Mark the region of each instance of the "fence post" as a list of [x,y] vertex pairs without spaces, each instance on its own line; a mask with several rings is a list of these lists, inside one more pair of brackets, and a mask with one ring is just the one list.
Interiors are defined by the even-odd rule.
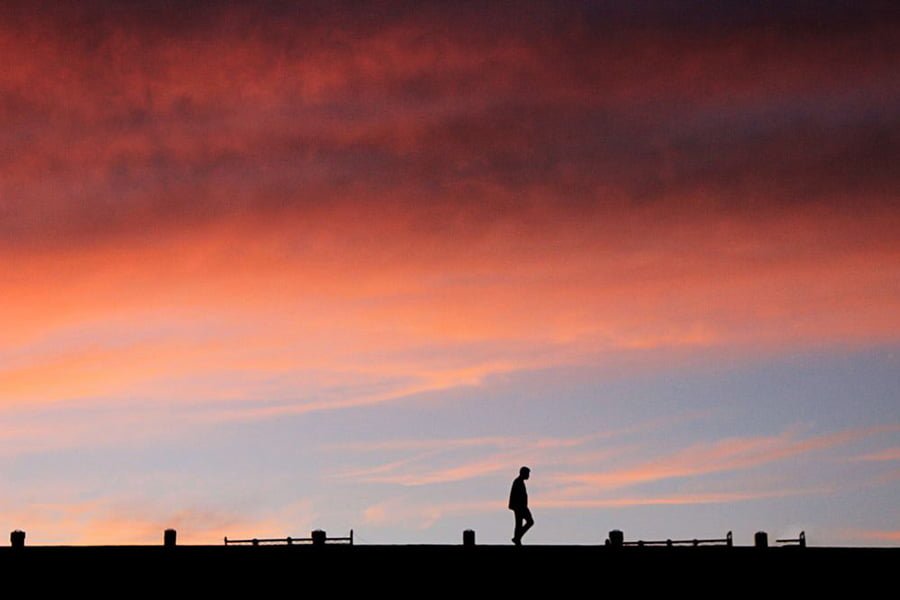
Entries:
[[164,532],[164,547],[175,547],[176,543],[177,533],[175,529],[168,528]]
[[322,530],[314,530],[311,532],[312,544],[315,546],[324,546],[326,541],[326,532]]
[[475,530],[468,529],[463,531],[463,546],[475,546]]
[[768,548],[768,542],[767,533],[763,531],[755,532],[754,541],[754,546],[757,548]]
[[16,549],[24,548],[25,542],[26,532],[19,530],[15,530],[10,533],[10,542],[12,547]]
[[624,533],[620,530],[610,530],[608,541],[610,546],[614,548],[621,548],[624,543]]

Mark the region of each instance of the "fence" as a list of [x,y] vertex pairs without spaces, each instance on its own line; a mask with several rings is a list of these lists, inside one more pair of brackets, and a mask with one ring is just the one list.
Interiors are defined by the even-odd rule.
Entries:
[[703,545],[709,545],[733,547],[733,539],[732,532],[728,531],[725,538],[719,539],[703,539],[675,540],[670,539],[662,540],[643,540],[622,542],[622,546],[634,546],[638,547],[655,546],[662,546],[669,547],[686,545],[695,547]]
[[345,543],[353,546],[354,540],[354,534],[352,528],[347,537],[327,537],[326,532],[321,530],[316,530],[312,532],[310,537],[263,538],[241,539],[230,539],[226,536],[224,540],[225,545],[250,545],[254,546],[265,545],[284,545],[305,544],[310,543],[314,545],[323,545],[328,542]]
[[806,548],[806,542],[805,531],[801,531],[798,538],[794,539],[777,539],[775,542],[784,546],[796,546]]

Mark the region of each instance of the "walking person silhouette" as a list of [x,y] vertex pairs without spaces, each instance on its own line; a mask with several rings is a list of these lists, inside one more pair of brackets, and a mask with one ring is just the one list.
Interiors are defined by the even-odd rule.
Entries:
[[530,511],[528,508],[528,500],[526,487],[524,482],[530,477],[530,469],[524,466],[520,468],[519,475],[513,482],[511,488],[508,507],[514,511],[515,521],[514,536],[511,541],[517,546],[521,545],[522,536],[533,526],[534,522]]

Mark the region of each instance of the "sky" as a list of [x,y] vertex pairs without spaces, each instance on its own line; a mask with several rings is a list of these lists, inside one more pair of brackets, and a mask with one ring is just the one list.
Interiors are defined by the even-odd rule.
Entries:
[[719,537],[732,530],[737,544],[750,545],[754,531],[795,538],[804,529],[811,545],[899,545],[900,533],[900,13],[891,2],[182,2],[4,2],[0,8],[0,507],[0,530],[24,529],[30,544],[155,544],[174,526],[182,543],[217,544],[225,537],[303,536],[315,527],[365,543],[460,543],[463,529],[475,529],[480,543],[509,544],[514,519],[506,506],[511,481],[525,464],[534,526],[525,544],[595,544],[621,528],[626,540]]

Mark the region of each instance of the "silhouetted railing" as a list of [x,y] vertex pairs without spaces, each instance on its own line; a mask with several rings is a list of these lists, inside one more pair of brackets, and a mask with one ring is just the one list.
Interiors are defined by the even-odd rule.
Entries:
[[798,538],[794,539],[777,539],[775,543],[781,544],[785,546],[791,546],[806,547],[806,542],[805,531],[801,531]]
[[263,538],[241,539],[230,539],[226,536],[224,540],[225,545],[250,545],[254,546],[265,545],[283,545],[306,544],[321,545],[327,542],[346,543],[353,546],[354,538],[354,534],[351,528],[349,536],[343,537],[327,537],[324,531],[318,530],[312,532],[311,537]]
[[674,540],[670,539],[664,540],[653,540],[651,541],[643,540],[623,542],[623,546],[635,546],[639,547],[652,546],[663,546],[668,547],[689,545],[696,547],[702,545],[709,545],[733,547],[733,539],[732,532],[728,531],[725,538],[719,539],[702,539]]

